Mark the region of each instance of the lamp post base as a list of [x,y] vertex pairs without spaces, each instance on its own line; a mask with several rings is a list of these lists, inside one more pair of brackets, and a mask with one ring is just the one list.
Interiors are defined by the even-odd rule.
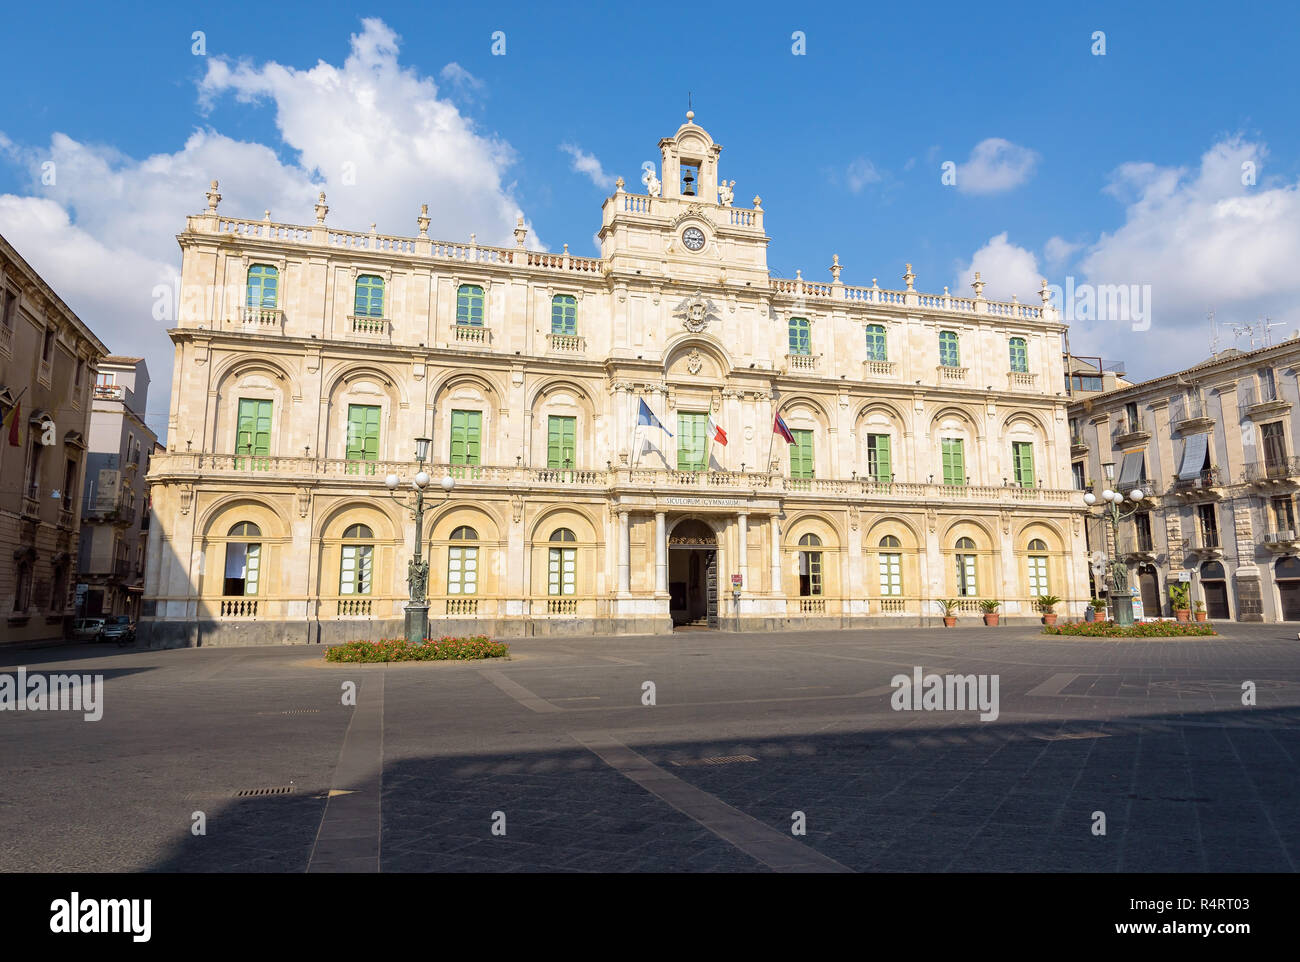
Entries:
[[1112,603],[1114,610],[1116,623],[1121,626],[1130,626],[1134,623],[1132,598],[1127,595],[1118,595],[1112,599]]
[[428,622],[428,605],[408,605],[405,609],[405,629],[406,639],[409,644],[416,645],[422,644],[427,636]]

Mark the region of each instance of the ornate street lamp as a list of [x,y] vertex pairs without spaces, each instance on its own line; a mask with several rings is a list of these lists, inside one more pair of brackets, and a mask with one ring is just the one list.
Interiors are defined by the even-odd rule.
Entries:
[[[1146,495],[1140,488],[1135,488],[1126,495],[1108,488],[1101,493],[1102,507],[1102,517],[1110,523],[1117,556],[1112,558],[1108,555],[1107,567],[1110,573],[1110,596],[1117,623],[1125,627],[1133,624],[1132,598],[1128,588],[1128,570],[1126,565],[1118,559],[1119,533],[1120,521],[1132,515]],[[1097,503],[1098,497],[1090,491],[1083,495],[1083,500],[1090,508]],[[1121,512],[1122,503],[1129,506],[1127,511]]]
[[[431,482],[431,476],[423,470],[431,442],[430,438],[417,438],[415,458],[419,467],[411,483],[415,493],[414,504],[405,499],[400,499],[405,506],[411,509],[415,524],[413,557],[408,566],[408,603],[405,610],[405,631],[408,644],[421,644],[427,635],[428,617],[427,587],[429,566],[422,553],[422,540],[424,505],[424,490]],[[384,482],[391,491],[396,492],[402,481],[397,474],[388,474]],[[454,480],[448,475],[441,480],[441,487],[449,495],[455,484]]]

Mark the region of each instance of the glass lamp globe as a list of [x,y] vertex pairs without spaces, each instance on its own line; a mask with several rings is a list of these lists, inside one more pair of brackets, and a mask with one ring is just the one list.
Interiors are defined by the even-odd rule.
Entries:
[[1097,500],[1096,495],[1091,492],[1088,492],[1083,495],[1083,501],[1090,506],[1096,503]]
[[1113,497],[1114,493],[1111,489],[1107,488],[1102,492],[1102,496],[1103,500],[1107,501],[1111,501]]
[[414,482],[418,488],[423,488],[429,484],[431,480],[430,476],[427,472],[421,471],[415,475]]
[[397,488],[400,483],[399,475],[390,473],[385,478],[384,484],[391,490]]
[[449,493],[455,487],[455,480],[449,475],[444,475],[440,482],[440,484],[444,491]]
[[1129,497],[1132,501],[1137,502],[1141,501],[1145,496],[1143,491],[1139,488],[1135,488],[1129,493]]

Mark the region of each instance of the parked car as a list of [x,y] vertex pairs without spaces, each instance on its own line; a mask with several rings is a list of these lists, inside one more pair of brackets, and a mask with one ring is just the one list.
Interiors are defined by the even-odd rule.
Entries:
[[78,619],[74,621],[72,636],[75,639],[99,641],[100,632],[104,629],[105,619],[101,617]]
[[121,647],[134,643],[135,633],[135,625],[126,614],[106,617],[97,639],[102,642],[114,641]]

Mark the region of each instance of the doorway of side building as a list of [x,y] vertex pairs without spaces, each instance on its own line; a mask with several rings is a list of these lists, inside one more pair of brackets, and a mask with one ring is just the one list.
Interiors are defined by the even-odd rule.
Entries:
[[1201,569],[1201,585],[1208,618],[1218,620],[1230,619],[1229,597],[1224,566],[1220,562],[1212,561],[1204,564]]
[[1144,617],[1158,617],[1162,614],[1159,578],[1155,568],[1149,564],[1143,564],[1138,568],[1137,579]]
[[1300,621],[1300,558],[1289,556],[1280,559],[1276,562],[1274,572],[1280,598],[1282,619],[1286,621]]
[[668,584],[670,595],[670,612],[675,629],[715,629],[719,628],[716,535],[707,524],[696,519],[688,519],[675,526],[668,538],[669,556]]

